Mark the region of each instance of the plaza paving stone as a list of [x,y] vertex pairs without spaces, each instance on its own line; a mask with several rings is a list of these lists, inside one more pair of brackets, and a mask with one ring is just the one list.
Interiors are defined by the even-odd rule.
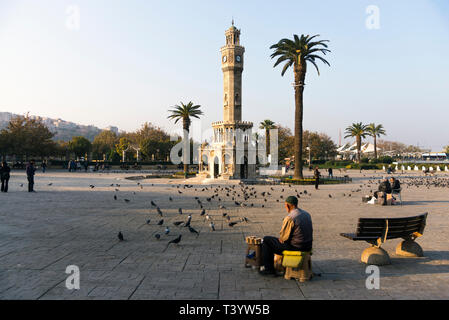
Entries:
[[[26,193],[26,178],[23,172],[14,171],[10,181],[10,192],[0,196],[0,299],[252,299],[449,299],[449,190],[445,188],[403,188],[404,205],[384,207],[361,203],[361,197],[377,187],[377,183],[365,185],[372,177],[379,178],[383,173],[350,171],[353,182],[349,184],[321,186],[316,192],[312,186],[253,186],[258,192],[258,198],[247,201],[255,207],[239,207],[221,192],[222,201],[206,201],[213,193],[210,185],[202,185],[195,180],[161,179],[141,180],[142,188],[134,181],[125,178],[133,174],[105,173],[71,173],[60,171],[51,171],[35,176],[37,193]],[[263,278],[253,268],[244,268],[245,236],[278,235],[284,215],[283,199],[306,189],[310,195],[301,195],[300,206],[311,214],[314,228],[313,272],[321,274],[306,283],[278,278]],[[366,289],[366,266],[360,262],[360,256],[367,243],[351,241],[340,236],[340,232],[354,232],[359,217],[396,217],[416,215],[429,212],[425,234],[417,240],[424,250],[424,258],[405,258],[394,255],[399,239],[387,241],[382,247],[390,253],[392,264],[380,267],[380,290]],[[71,264],[80,268],[80,290],[66,289],[66,268]],[[216,231],[212,232],[207,221],[199,215],[201,210],[193,197],[199,197],[215,224]],[[191,225],[199,232],[198,236],[190,233],[187,228],[174,226],[173,221],[185,221],[191,212],[192,219]],[[241,222],[230,228],[222,212],[227,212],[233,221],[247,216],[249,223]],[[164,226],[155,225],[160,218],[150,203],[153,199],[163,212]],[[182,242],[178,245],[166,245],[173,238],[182,233]],[[271,192],[266,203],[259,194],[263,191]],[[126,240],[119,242],[116,236],[121,230]],[[213,185],[231,187],[232,183],[218,182]],[[170,234],[164,235],[165,225],[170,227]],[[419,173],[406,173],[407,176],[423,176]],[[182,188],[186,184],[194,184],[193,188]],[[157,233],[161,234],[161,240],[154,239]],[[183,216],[178,213],[180,206],[184,212]],[[219,205],[224,205],[227,209],[218,209]],[[115,193],[119,200],[112,199]],[[207,186],[209,190],[201,192]]]

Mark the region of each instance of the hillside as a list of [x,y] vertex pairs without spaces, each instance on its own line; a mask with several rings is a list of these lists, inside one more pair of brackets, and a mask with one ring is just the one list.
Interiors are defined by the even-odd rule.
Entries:
[[[71,140],[73,136],[83,136],[93,142],[94,137],[103,130],[97,127],[90,125],[82,125],[60,119],[55,119],[44,117],[34,116],[30,116],[33,118],[40,118],[43,122],[49,129],[51,132],[55,133],[54,139],[55,141],[60,140],[67,141]],[[18,115],[8,112],[0,112],[0,129],[6,128],[11,118]],[[118,133],[118,128],[114,127],[108,127],[107,129]]]

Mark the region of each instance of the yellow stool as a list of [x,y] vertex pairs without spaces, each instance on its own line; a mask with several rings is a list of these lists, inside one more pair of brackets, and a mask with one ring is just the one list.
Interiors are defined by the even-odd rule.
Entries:
[[285,273],[284,278],[287,279],[295,278],[301,282],[307,281],[311,279],[313,274],[312,272],[311,259],[312,251],[308,252],[294,251],[283,251],[283,255],[282,264],[285,268]]

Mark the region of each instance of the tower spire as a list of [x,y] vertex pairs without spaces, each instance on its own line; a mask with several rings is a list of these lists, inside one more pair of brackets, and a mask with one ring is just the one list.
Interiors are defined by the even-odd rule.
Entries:
[[234,26],[234,18],[232,16],[232,26]]

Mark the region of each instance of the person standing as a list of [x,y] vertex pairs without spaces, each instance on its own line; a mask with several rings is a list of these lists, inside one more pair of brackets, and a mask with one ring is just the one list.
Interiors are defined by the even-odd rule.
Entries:
[[31,160],[28,164],[26,168],[26,172],[28,181],[28,192],[35,192],[34,189],[34,177],[36,169],[35,168],[34,164],[35,164],[34,160]]
[[289,196],[285,201],[285,207],[288,215],[284,218],[280,233],[280,237],[264,236],[262,244],[262,254],[264,266],[264,270],[259,272],[263,275],[276,275],[274,267],[274,254],[278,254],[281,255],[284,250],[293,251],[300,251],[307,252],[312,250],[313,234],[312,220],[309,213],[297,207],[298,203],[298,199],[294,196]]
[[318,169],[318,166],[316,166],[314,171],[315,185],[315,189],[318,190],[319,181],[320,175],[320,173]]
[[329,178],[333,178],[333,169],[332,168],[328,168],[328,170]]
[[43,160],[42,163],[42,172],[45,173],[46,171],[47,165],[46,160]]
[[1,192],[8,192],[8,185],[10,177],[10,170],[11,170],[6,161],[3,161],[0,169],[1,185]]

